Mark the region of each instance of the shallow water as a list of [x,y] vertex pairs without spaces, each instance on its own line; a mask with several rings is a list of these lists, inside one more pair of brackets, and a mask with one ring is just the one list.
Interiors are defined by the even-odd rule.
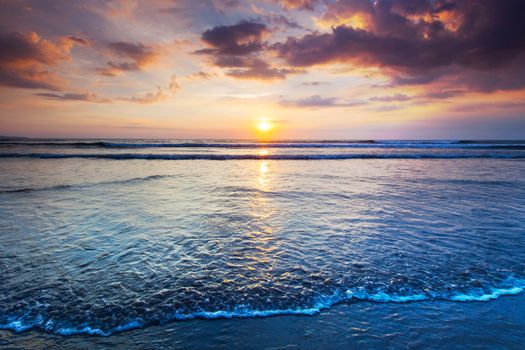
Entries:
[[383,349],[522,349],[525,341],[525,294],[499,298],[490,302],[456,302],[436,300],[405,303],[379,303],[362,301],[339,304],[312,316],[295,316],[291,315],[255,318],[241,318],[206,320],[198,319],[151,326],[113,334],[108,337],[77,335],[63,336],[37,331],[18,332],[0,331],[0,348],[19,349],[220,349]]
[[84,141],[43,141],[0,144],[0,268],[3,280],[0,286],[0,328],[21,331],[32,329],[64,335],[79,333],[102,335],[179,320],[299,314],[313,314],[341,302],[357,303],[371,301],[384,304],[408,302],[487,301],[523,292],[525,285],[525,144],[517,142],[463,143],[454,142],[304,143],[255,144],[243,142],[229,143],[155,141],[100,141],[86,146]]

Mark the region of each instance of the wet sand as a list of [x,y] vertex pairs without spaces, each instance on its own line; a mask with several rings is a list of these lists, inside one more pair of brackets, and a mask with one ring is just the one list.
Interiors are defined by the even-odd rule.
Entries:
[[522,349],[525,345],[525,293],[515,296],[507,296],[487,302],[463,302],[433,301],[402,303],[384,303],[360,302],[338,305],[313,316],[281,316],[262,318],[207,320],[196,320],[170,323],[133,330],[105,337],[80,335],[70,336],[59,336],[37,331],[18,333],[0,330],[0,348],[19,349],[99,349],[107,348],[128,349],[204,349],[209,348],[232,349],[339,349],[344,348],[377,349],[465,349]]

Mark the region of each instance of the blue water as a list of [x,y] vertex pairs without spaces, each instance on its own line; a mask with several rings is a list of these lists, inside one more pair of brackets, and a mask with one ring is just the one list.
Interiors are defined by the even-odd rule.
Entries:
[[524,292],[525,280],[525,141],[345,141],[256,143],[244,141],[182,140],[24,140],[0,142],[0,328],[21,331],[33,329],[64,335],[80,333],[102,335],[179,320],[300,314],[311,315],[340,303],[397,303],[431,301],[484,302]]

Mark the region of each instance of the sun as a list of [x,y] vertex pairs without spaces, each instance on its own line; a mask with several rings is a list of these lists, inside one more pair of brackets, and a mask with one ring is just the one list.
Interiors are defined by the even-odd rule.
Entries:
[[270,121],[266,120],[262,120],[258,122],[256,126],[258,131],[264,133],[265,133],[269,131],[273,128],[273,125]]

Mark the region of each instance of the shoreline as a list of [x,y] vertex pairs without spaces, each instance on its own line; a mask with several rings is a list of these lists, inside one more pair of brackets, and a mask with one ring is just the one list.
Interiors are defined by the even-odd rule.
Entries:
[[415,347],[419,344],[432,344],[433,348],[460,348],[482,346],[486,348],[516,348],[525,343],[525,293],[483,302],[427,301],[400,303],[382,303],[365,301],[341,303],[312,316],[297,315],[245,318],[217,319],[213,320],[199,319],[184,321],[175,321],[116,333],[106,337],[91,335],[75,335],[63,336],[32,330],[18,333],[6,330],[0,330],[0,347],[22,349],[69,348],[73,349],[114,347],[121,348],[223,348],[235,347],[257,349],[270,348],[314,348],[335,349],[345,345],[363,348],[402,348]]

